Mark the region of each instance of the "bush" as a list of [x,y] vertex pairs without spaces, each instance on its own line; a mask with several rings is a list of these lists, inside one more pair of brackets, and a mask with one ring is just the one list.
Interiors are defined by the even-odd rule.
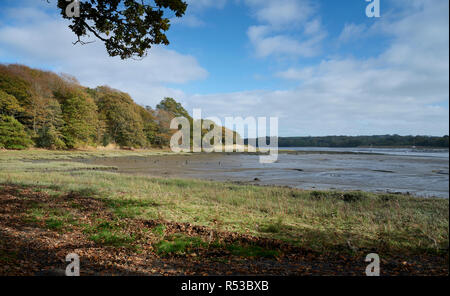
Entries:
[[346,202],[355,202],[360,201],[365,197],[366,197],[364,193],[362,192],[348,192],[343,195],[342,200]]
[[0,147],[8,149],[16,149],[18,150],[25,149],[33,145],[33,142],[30,137],[25,131],[23,125],[19,122],[12,116],[0,116]]

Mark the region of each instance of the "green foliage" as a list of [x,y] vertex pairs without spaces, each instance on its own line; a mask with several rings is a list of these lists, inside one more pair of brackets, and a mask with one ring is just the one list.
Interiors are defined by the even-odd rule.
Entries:
[[60,8],[62,17],[66,19],[70,19],[72,23],[69,27],[75,34],[78,38],[78,42],[82,43],[81,38],[87,35],[93,35],[105,43],[106,48],[110,56],[119,56],[123,59],[134,57],[143,57],[153,44],[161,44],[168,45],[169,42],[164,32],[170,28],[170,22],[169,18],[165,17],[165,13],[173,12],[176,17],[180,17],[184,14],[187,7],[186,3],[180,0],[158,0],[144,3],[148,1],[128,0],[117,0],[113,1],[107,0],[80,0],[80,16],[74,18],[67,15],[66,8],[72,3],[65,0],[58,0],[58,7]]
[[16,98],[12,95],[10,95],[4,91],[0,89],[0,115],[9,115],[14,116],[20,113],[24,112],[24,110],[20,105]]
[[[57,75],[53,73],[30,68],[20,65],[0,65],[0,115],[12,116],[23,125],[25,131],[33,140],[36,147],[52,149],[68,149],[89,146],[116,144],[128,148],[165,147],[169,145],[170,139],[175,130],[170,129],[171,120],[178,116],[183,116],[189,119],[192,128],[192,119],[186,109],[182,105],[172,98],[164,98],[157,106],[155,110],[148,106],[144,107],[137,105],[128,94],[104,86],[91,89],[79,85],[76,79],[66,74]],[[208,131],[202,130],[203,135]]]
[[149,144],[155,145],[155,144],[157,140],[158,130],[159,128],[152,110],[151,107],[147,106],[146,108],[139,107],[139,111],[142,119],[143,121],[143,132],[146,139]]
[[45,108],[45,114],[39,125],[37,132],[37,137],[35,140],[37,147],[52,149],[64,149],[67,147],[64,141],[64,136],[62,132],[65,122],[64,123],[61,107],[58,101],[53,99],[47,101]]
[[17,76],[9,74],[3,66],[0,70],[0,89],[8,94],[13,96],[22,104],[26,104],[30,102],[32,94],[30,83],[24,80]]
[[141,147],[145,146],[147,142],[144,133],[144,123],[139,113],[137,106],[127,94],[105,88],[99,88],[97,102],[102,116],[107,123],[107,134],[114,142],[122,147]]
[[64,149],[66,148],[66,144],[64,143],[62,134],[53,127],[55,126],[49,125],[39,130],[38,135],[39,135],[37,139],[36,140],[36,145],[39,147],[51,149]]
[[143,132],[147,140],[150,144],[157,145],[162,144],[160,139],[158,137],[158,132],[159,128],[155,121],[147,121],[145,122],[144,123]]
[[175,117],[184,117],[188,119],[192,122],[192,119],[188,112],[184,109],[180,103],[176,102],[173,98],[167,97],[166,96],[156,107],[157,109],[164,110],[170,113]]
[[0,118],[0,148],[13,149],[25,149],[29,147],[33,144],[30,136],[26,133],[24,128],[22,124],[13,117],[9,116],[1,115]]
[[74,148],[81,145],[90,144],[94,143],[96,138],[96,128],[98,121],[97,112],[97,107],[93,101],[88,95],[81,93],[69,98],[64,102],[62,107],[65,124],[63,131],[66,145],[70,148]]

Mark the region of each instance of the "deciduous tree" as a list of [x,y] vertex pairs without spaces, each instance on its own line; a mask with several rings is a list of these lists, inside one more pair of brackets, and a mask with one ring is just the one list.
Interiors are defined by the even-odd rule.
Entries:
[[181,0],[156,0],[152,1],[144,0],[79,0],[80,5],[79,8],[80,15],[75,17],[67,13],[68,7],[72,2],[64,0],[58,0],[58,4],[63,18],[72,20],[72,23],[69,27],[77,37],[76,43],[84,44],[83,37],[92,35],[104,42],[106,49],[110,56],[119,56],[123,59],[134,57],[142,58],[146,55],[147,51],[153,45],[161,44],[168,45],[169,41],[165,33],[170,27],[170,13],[177,17],[183,16],[188,5]]

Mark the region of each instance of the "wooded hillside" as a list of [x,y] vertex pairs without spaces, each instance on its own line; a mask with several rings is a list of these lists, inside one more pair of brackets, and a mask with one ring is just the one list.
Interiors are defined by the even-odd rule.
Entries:
[[164,98],[155,108],[137,105],[128,94],[105,86],[101,86],[94,89],[81,86],[75,78],[65,74],[56,74],[51,72],[34,69],[21,65],[0,65],[0,148],[13,149],[24,149],[32,146],[51,149],[66,149],[113,144],[123,147],[143,148],[167,146],[174,131],[169,129],[171,120],[178,116],[187,116],[192,123],[192,119],[184,108],[172,98]]

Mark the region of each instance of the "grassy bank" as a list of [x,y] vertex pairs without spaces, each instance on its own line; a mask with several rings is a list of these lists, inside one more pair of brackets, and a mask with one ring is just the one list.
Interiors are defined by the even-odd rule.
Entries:
[[[281,240],[302,248],[319,252],[356,253],[371,250],[386,254],[424,254],[447,254],[449,230],[449,199],[424,199],[403,195],[377,194],[361,192],[309,191],[277,187],[266,187],[206,181],[153,178],[143,176],[118,174],[113,167],[91,165],[70,161],[77,158],[100,157],[124,157],[128,155],[152,155],[168,153],[159,151],[137,151],[58,152],[36,150],[32,151],[0,151],[0,186],[19,185],[56,197],[68,194],[105,201],[118,222],[137,218],[178,222],[187,222],[220,231],[226,231]],[[133,245],[134,237],[111,233],[111,225],[99,223],[94,227],[85,227],[85,233],[94,241],[114,244],[117,240],[123,244]],[[162,252],[185,245],[196,245],[202,242],[184,240],[177,236],[163,240],[159,246]],[[49,218],[48,227],[56,229],[76,223],[77,218],[47,214]],[[38,219],[44,210],[37,206],[28,213],[29,219]]]

